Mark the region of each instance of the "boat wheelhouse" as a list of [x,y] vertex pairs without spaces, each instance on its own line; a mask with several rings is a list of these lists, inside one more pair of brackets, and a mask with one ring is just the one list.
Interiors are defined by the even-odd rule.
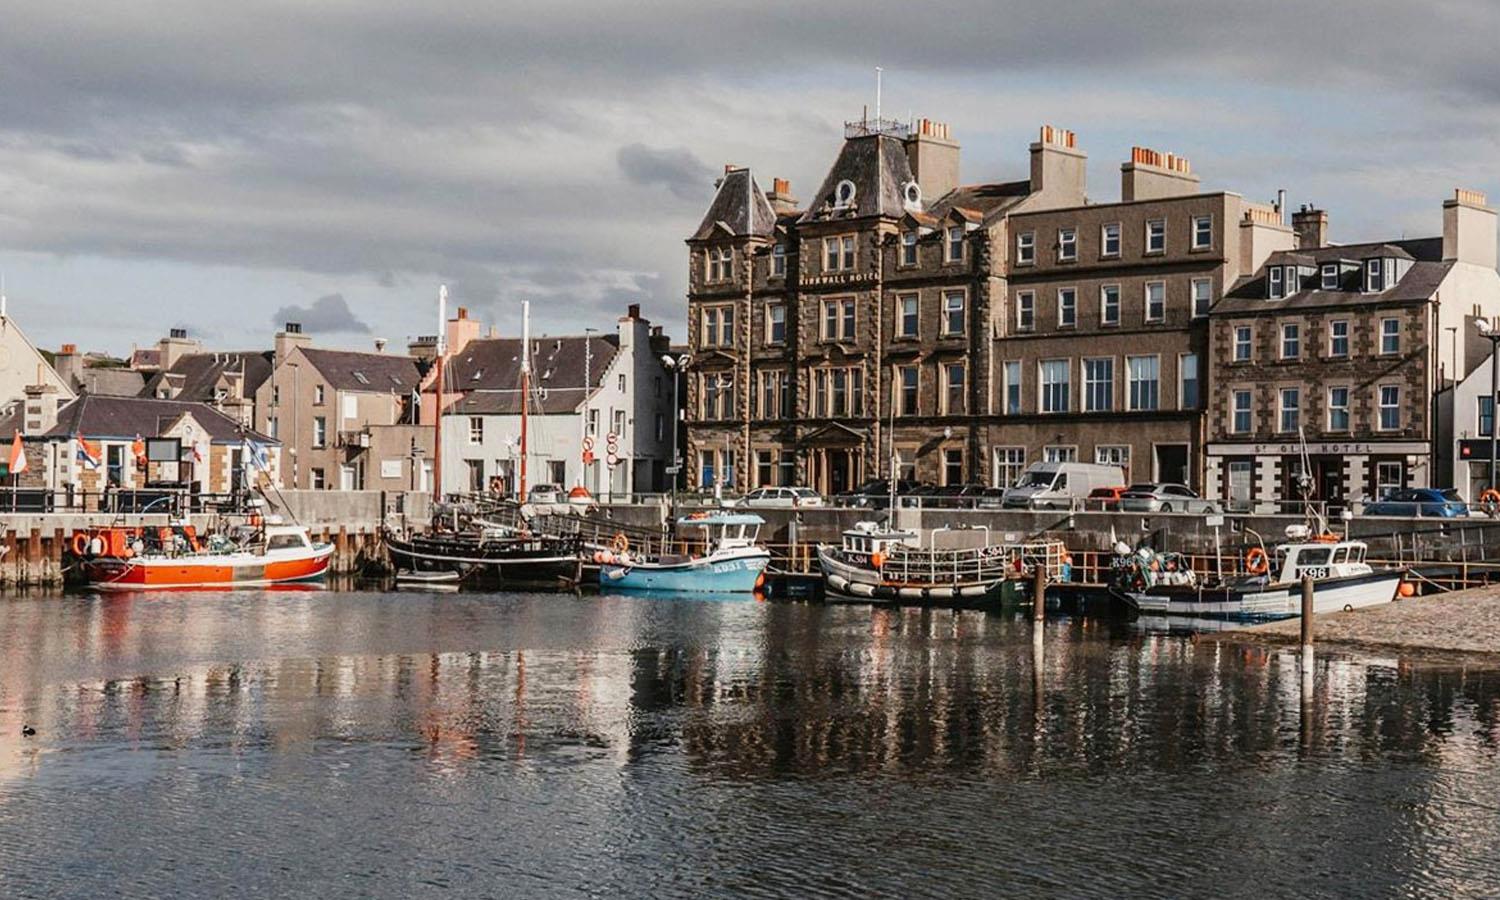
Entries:
[[971,605],[1019,598],[1022,579],[1037,565],[1047,566],[1050,579],[1061,575],[1066,552],[1059,542],[995,543],[988,528],[956,529],[944,528],[929,530],[924,541],[921,532],[891,528],[874,522],[861,522],[842,533],[839,546],[819,545],[818,556],[828,598],[834,600]]

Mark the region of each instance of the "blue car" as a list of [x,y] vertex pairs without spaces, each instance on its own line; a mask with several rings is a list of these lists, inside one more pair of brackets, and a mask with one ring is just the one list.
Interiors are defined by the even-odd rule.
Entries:
[[1364,506],[1364,514],[1374,516],[1393,516],[1462,517],[1468,515],[1468,505],[1456,489],[1414,488],[1392,491],[1379,501]]

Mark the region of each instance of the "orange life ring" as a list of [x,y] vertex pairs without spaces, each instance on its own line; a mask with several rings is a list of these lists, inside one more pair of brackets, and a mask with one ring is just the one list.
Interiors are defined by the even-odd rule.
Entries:
[[1481,504],[1500,504],[1500,490],[1493,488],[1488,488],[1481,493],[1478,499]]
[[1265,574],[1269,569],[1269,559],[1264,549],[1255,546],[1247,552],[1245,559],[1246,569],[1252,574],[1258,575]]
[[618,554],[623,554],[627,552],[629,548],[629,541],[627,536],[622,532],[617,532],[613,537],[610,544],[611,549]]
[[87,533],[80,531],[74,533],[71,542],[71,548],[74,556],[81,557],[86,555],[89,542],[89,537]]

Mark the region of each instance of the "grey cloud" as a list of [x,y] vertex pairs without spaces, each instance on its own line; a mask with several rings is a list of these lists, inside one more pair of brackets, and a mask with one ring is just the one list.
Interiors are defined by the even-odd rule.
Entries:
[[622,147],[617,151],[616,160],[623,174],[634,183],[647,186],[661,184],[682,200],[705,202],[710,193],[712,170],[684,147],[656,149],[640,143],[633,143]]
[[279,308],[272,316],[273,325],[279,326],[287,322],[299,322],[305,331],[313,334],[324,333],[370,333],[370,327],[355,316],[342,294],[336,293],[320,297],[307,306],[290,305]]

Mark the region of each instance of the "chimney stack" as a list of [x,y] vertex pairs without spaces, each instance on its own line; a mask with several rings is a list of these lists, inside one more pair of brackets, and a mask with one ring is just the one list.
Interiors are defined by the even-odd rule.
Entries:
[[455,317],[449,320],[446,325],[446,350],[449,355],[455,356],[464,350],[468,343],[480,336],[482,329],[478,320],[470,318],[467,308],[461,306],[456,309]]
[[1301,249],[1316,249],[1327,245],[1328,233],[1328,213],[1309,204],[1303,204],[1297,212],[1292,215],[1292,227],[1296,237],[1296,248]]
[[924,206],[929,206],[958,186],[960,182],[960,145],[952,139],[949,125],[924,118],[918,120],[910,136],[905,139],[904,146],[910,167],[920,189]]
[[65,385],[74,391],[82,382],[83,362],[81,357],[78,353],[76,344],[70,343],[64,343],[54,358],[54,370]]
[[1495,269],[1497,260],[1497,231],[1495,210],[1487,206],[1487,198],[1483,192],[1469,189],[1455,188],[1454,197],[1443,202],[1443,261],[1453,261],[1481,266],[1487,269]]
[[375,353],[383,353],[387,345],[387,340],[384,338],[376,338],[374,342]]
[[158,342],[158,347],[160,358],[160,366],[162,371],[170,370],[176,361],[187,353],[200,352],[202,348],[198,341],[190,339],[185,328],[178,327],[169,329],[169,335]]
[[1041,206],[1057,207],[1079,205],[1086,203],[1086,178],[1087,154],[1077,149],[1075,132],[1044,124],[1039,129],[1039,140],[1030,145],[1030,190],[1033,195],[1042,195]]
[[766,192],[766,196],[774,212],[778,215],[783,215],[796,211],[798,207],[798,202],[792,194],[790,188],[790,180],[783,178],[773,178],[773,190]]
[[283,329],[275,335],[274,344],[273,364],[279,364],[288,357],[295,348],[311,346],[310,336],[303,334],[301,324],[297,322],[286,322]]
[[1137,146],[1132,148],[1132,159],[1122,165],[1121,199],[1125,202],[1156,199],[1196,194],[1199,190],[1199,177],[1192,172],[1188,158]]

